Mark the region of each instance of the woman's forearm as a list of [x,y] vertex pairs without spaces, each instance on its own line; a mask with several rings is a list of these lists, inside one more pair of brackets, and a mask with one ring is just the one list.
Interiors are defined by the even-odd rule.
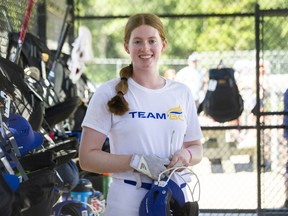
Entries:
[[192,166],[198,164],[202,160],[203,156],[203,146],[201,142],[199,141],[195,141],[193,142],[186,143],[185,142],[184,147],[188,151],[192,158],[191,157],[190,164]]
[[81,153],[79,157],[79,162],[81,169],[91,172],[98,173],[106,173],[119,172],[123,172],[133,170],[130,166],[130,162],[132,155],[116,155],[105,152],[101,150],[95,150],[92,150],[87,153],[82,158]]
[[82,131],[81,141],[79,149],[79,164],[82,169],[90,172],[101,173],[121,172],[126,171],[132,170],[129,164],[132,157],[132,155],[117,155],[111,154],[107,152],[102,151],[102,147],[104,142],[107,136],[103,134],[90,128],[84,127]]
[[190,165],[192,166],[193,165],[199,164],[203,157],[203,148],[202,146],[194,145],[195,146],[191,146],[187,148],[191,152],[192,158],[190,161]]

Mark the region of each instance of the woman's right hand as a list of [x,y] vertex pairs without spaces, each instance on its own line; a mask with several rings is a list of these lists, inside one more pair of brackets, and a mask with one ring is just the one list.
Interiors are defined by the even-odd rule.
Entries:
[[161,172],[165,171],[167,168],[167,166],[170,162],[171,161],[167,158],[161,158],[155,155],[148,155],[134,154],[132,157],[130,164],[130,166],[139,172],[146,175],[151,178],[155,180],[158,180],[158,178]]

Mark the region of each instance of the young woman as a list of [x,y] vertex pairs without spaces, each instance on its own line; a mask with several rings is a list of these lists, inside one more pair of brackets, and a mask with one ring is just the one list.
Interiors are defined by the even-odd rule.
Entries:
[[[187,166],[195,165],[201,161],[203,148],[201,142],[202,134],[198,120],[195,104],[190,89],[183,84],[159,76],[158,63],[161,55],[167,45],[167,40],[161,20],[154,14],[144,13],[131,16],[126,25],[124,39],[124,48],[131,57],[132,64],[121,69],[119,78],[106,82],[99,87],[92,97],[85,117],[82,124],[83,129],[79,153],[80,166],[84,170],[97,173],[112,173],[112,182],[109,188],[105,215],[113,216],[118,215],[137,216],[141,202],[148,190],[144,186],[151,184],[153,180],[157,180],[160,173],[168,168],[180,165]],[[110,143],[110,153],[101,151],[102,145],[108,135]]]

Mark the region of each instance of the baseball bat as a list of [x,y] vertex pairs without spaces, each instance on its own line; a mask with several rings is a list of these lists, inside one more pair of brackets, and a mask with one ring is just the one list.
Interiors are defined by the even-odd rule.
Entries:
[[28,1],[24,18],[21,28],[20,34],[18,40],[17,46],[15,54],[13,61],[14,63],[18,64],[20,56],[20,55],[26,34],[28,27],[29,21],[32,13],[32,9],[34,4],[34,0],[28,0]]

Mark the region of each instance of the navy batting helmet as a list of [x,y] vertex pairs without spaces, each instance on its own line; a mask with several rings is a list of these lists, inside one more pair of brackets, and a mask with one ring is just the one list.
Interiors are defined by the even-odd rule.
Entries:
[[[196,174],[189,168],[179,166],[181,167],[176,167],[170,168],[164,171],[159,175],[158,180],[154,182],[151,188],[144,197],[140,205],[139,210],[139,216],[175,216],[199,216],[199,210],[198,201],[194,200],[193,192],[182,176],[179,177],[183,179],[183,184],[178,184],[171,179],[172,175],[178,170],[187,170],[186,174],[194,175],[196,178],[195,186],[198,185],[199,187],[199,180]],[[185,202],[185,196],[182,189],[186,186],[188,186],[192,196],[193,202]],[[161,179],[161,176],[168,171],[169,173],[168,177]]]
[[154,183],[150,190],[147,193],[142,201],[140,205],[139,214],[141,216],[169,216],[177,209],[179,209],[183,207],[185,203],[185,198],[182,189],[172,180],[171,179],[167,181],[166,182],[167,178],[160,181]]

